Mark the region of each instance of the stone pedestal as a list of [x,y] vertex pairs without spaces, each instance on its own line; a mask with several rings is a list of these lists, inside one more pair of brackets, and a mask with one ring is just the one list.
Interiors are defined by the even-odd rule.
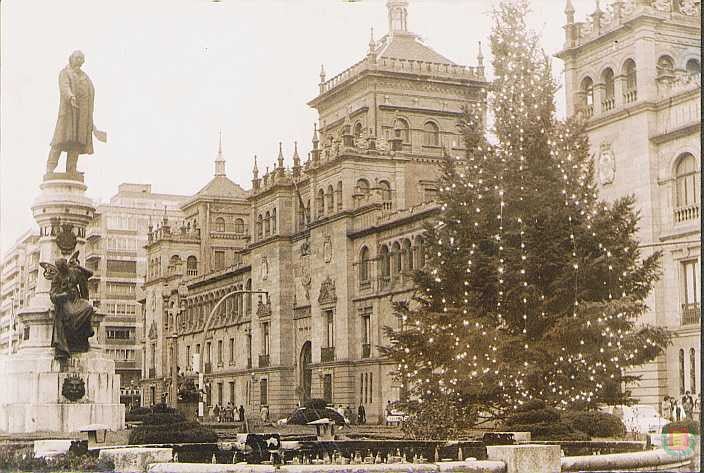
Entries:
[[[3,385],[0,389],[0,431],[11,433],[46,432],[76,433],[88,424],[101,424],[112,430],[124,428],[124,407],[120,402],[120,379],[115,373],[114,361],[106,357],[98,336],[100,323],[104,316],[96,313],[91,319],[95,335],[89,340],[90,348],[86,353],[75,353],[63,363],[55,359],[55,351],[51,345],[54,314],[54,308],[49,297],[51,282],[44,277],[40,270],[35,294],[17,316],[21,339],[17,352],[0,360],[0,379]],[[54,263],[59,256],[67,258],[75,249],[80,251],[79,260],[84,258],[85,228],[93,217],[95,210],[90,199],[84,195],[86,189],[81,176],[58,173],[46,176],[40,187],[41,191],[31,208],[40,230],[40,262]],[[68,378],[83,387],[77,390],[81,395],[71,395],[69,391],[63,391]]]
[[506,467],[505,473],[560,473],[561,469],[561,451],[560,446],[556,445],[511,445],[487,446],[487,455],[489,460],[505,462]]

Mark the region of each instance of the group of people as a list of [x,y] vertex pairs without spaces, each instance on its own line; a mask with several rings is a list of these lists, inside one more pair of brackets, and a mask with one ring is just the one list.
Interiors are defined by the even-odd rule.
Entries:
[[340,404],[335,410],[342,416],[351,424],[356,425],[361,425],[366,424],[366,410],[361,402],[357,409],[356,414],[350,405],[343,408],[343,405]]
[[694,419],[694,412],[700,410],[700,396],[692,396],[689,390],[679,399],[672,396],[665,396],[662,405],[662,416],[671,421],[690,420]]
[[242,404],[237,409],[232,402],[228,402],[226,406],[221,406],[218,404],[214,404],[212,412],[214,417],[218,423],[227,422],[235,422],[235,414],[237,414],[237,421],[243,422],[245,418],[245,410]]

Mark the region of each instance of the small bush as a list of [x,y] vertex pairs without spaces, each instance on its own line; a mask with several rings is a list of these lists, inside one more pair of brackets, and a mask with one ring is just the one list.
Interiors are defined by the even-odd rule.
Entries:
[[151,408],[147,407],[138,407],[129,411],[128,415],[143,415],[151,413]]
[[140,426],[132,430],[129,435],[128,443],[131,445],[164,443],[213,443],[217,442],[217,435],[213,430],[203,426],[196,422],[182,422],[177,423],[146,425]]
[[681,432],[686,431],[693,434],[698,435],[700,434],[700,425],[698,421],[692,420],[683,420],[669,423],[663,427],[662,433]]
[[598,411],[570,411],[562,414],[561,419],[574,429],[588,434],[593,437],[620,437],[624,435],[625,431],[625,427],[621,419],[614,415]]

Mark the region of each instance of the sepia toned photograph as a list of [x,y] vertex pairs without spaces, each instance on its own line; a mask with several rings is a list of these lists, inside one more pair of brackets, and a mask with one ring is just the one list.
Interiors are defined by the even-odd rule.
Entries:
[[701,1],[693,0],[5,0],[0,2],[0,473],[39,472],[148,473],[391,472],[526,473],[664,471],[701,471]]

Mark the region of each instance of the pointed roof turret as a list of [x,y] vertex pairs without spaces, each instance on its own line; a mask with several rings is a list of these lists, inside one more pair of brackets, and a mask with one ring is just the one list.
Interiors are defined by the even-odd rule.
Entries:
[[478,43],[478,50],[477,61],[478,67],[483,67],[483,60],[484,58],[482,48],[482,43],[480,40]]
[[325,82],[326,75],[325,71],[324,64],[321,64],[320,77],[320,82],[321,84]]
[[374,30],[373,26],[371,26],[370,33],[369,50],[370,54],[373,54],[376,44],[375,40],[374,39]]
[[258,171],[257,160],[257,156],[255,153],[254,157],[253,176],[254,180],[258,178]]
[[294,166],[299,166],[300,164],[300,158],[297,147],[297,141],[294,141],[294,149],[293,160]]
[[226,166],[225,168],[226,163],[223,157],[222,144],[222,133],[220,130],[219,135],[219,141],[217,157],[215,161],[215,176],[226,176]]

